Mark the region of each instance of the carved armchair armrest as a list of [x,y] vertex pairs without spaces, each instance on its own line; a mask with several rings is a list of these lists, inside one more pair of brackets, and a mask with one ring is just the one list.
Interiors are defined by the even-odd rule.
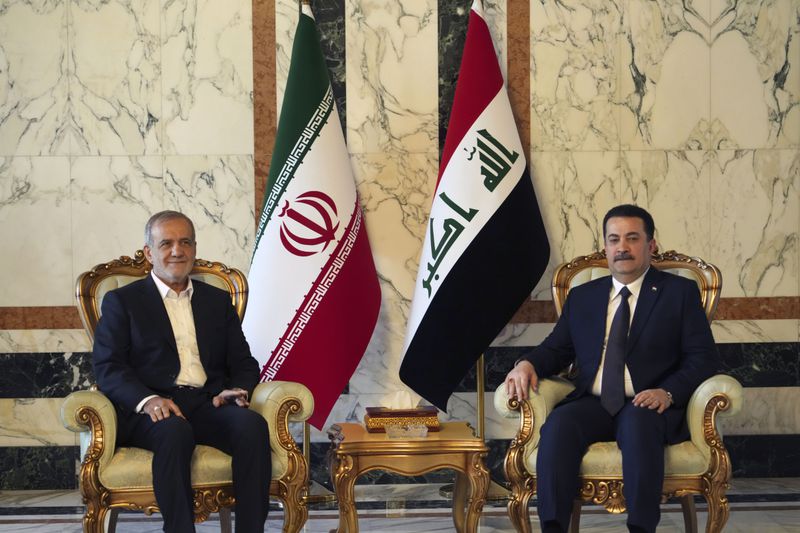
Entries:
[[61,411],[62,424],[68,429],[80,434],[81,458],[85,461],[95,461],[101,469],[108,464],[114,454],[115,448],[117,425],[116,411],[110,400],[102,392],[95,390],[75,391],[67,396],[62,404]]
[[314,404],[313,396],[306,386],[298,383],[285,381],[272,381],[257,385],[253,394],[250,408],[259,412],[268,421],[270,428],[270,443],[273,453],[298,449],[288,429],[288,422],[304,422],[313,414]]
[[546,418],[556,405],[562,400],[574,389],[574,385],[566,379],[559,377],[540,379],[538,392],[529,391],[529,399],[525,402],[520,402],[515,399],[509,399],[505,390],[505,383],[501,384],[495,391],[494,400],[495,409],[503,416],[507,418],[517,418],[521,416],[520,429],[516,439],[521,440],[520,444],[532,450],[538,446],[539,431]]
[[712,452],[712,448],[718,448],[721,444],[721,435],[716,424],[717,417],[730,418],[741,410],[743,399],[743,390],[741,384],[731,376],[719,374],[704,381],[695,391],[689,401],[686,414],[691,440],[708,460]]

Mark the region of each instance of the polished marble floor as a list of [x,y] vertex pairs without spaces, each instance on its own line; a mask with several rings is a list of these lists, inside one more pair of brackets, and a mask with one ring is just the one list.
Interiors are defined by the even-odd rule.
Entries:
[[[454,531],[447,500],[441,496],[438,486],[402,485],[356,486],[356,496],[358,501],[360,530],[366,532],[407,533],[429,533]],[[725,532],[757,533],[800,532],[800,479],[793,478],[734,480],[730,491],[731,513]],[[76,491],[0,491],[0,532],[77,533],[81,532],[81,514],[80,497]],[[624,531],[624,516],[613,516],[596,507],[584,507],[580,530],[595,533],[611,533]],[[481,533],[513,532],[502,502],[492,502],[485,507],[479,529]],[[162,530],[159,516],[148,517],[133,513],[122,513],[117,529],[119,533],[156,533]],[[338,521],[335,508],[315,505],[303,531],[307,533],[326,533],[336,528]],[[669,503],[663,506],[659,532],[670,533],[684,532],[682,513],[678,505]],[[277,532],[281,530],[282,512],[277,510],[270,514],[266,531]],[[219,521],[213,517],[197,527],[198,533],[219,532]],[[704,531],[706,517],[704,504],[698,504],[699,531]]]

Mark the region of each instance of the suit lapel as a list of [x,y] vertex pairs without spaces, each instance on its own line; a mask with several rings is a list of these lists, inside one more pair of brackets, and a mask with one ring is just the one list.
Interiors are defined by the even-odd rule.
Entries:
[[156,332],[166,340],[171,348],[177,353],[177,347],[173,330],[162,298],[155,283],[150,275],[148,275],[145,282],[145,288],[143,302],[149,316],[153,317],[153,322],[155,326]]
[[657,300],[662,292],[661,288],[663,281],[663,274],[654,267],[651,266],[643,281],[637,303],[629,333],[626,352],[629,353],[635,345],[647,322]]

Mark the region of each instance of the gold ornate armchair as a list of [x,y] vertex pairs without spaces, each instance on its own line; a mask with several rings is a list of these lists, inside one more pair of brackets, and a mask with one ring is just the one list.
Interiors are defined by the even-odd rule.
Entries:
[[[102,392],[96,390],[76,391],[64,400],[61,413],[65,427],[80,434],[82,463],[79,476],[81,494],[87,507],[83,520],[84,532],[102,533],[107,514],[111,533],[115,530],[117,513],[121,509],[139,510],[149,514],[159,510],[153,493],[151,468],[152,452],[137,448],[116,446],[116,415],[114,407]],[[298,532],[307,519],[308,464],[289,431],[288,422],[305,422],[313,412],[313,397],[305,385],[289,382],[269,382],[260,384],[255,388],[250,408],[262,414],[269,424],[272,467],[270,495],[282,501],[284,509],[284,532]],[[223,532],[231,532],[231,508],[234,504],[230,456],[212,447],[199,445],[195,449],[191,469],[194,492],[195,522],[202,522],[213,512],[219,512]],[[148,275],[152,267],[140,249],[133,258],[125,256],[111,262],[98,265],[78,277],[76,291],[78,311],[91,341],[99,318],[102,299],[107,292]],[[219,263],[197,259],[190,276],[230,292],[234,307],[241,318],[245,312],[248,290],[246,278],[241,272]]]
[[[730,417],[741,409],[742,387],[734,378],[722,374],[711,377],[701,384],[690,399],[687,409],[687,419],[692,439],[665,448],[665,477],[661,498],[678,497],[682,505],[686,531],[697,532],[697,522],[693,496],[702,493],[708,504],[707,532],[717,532],[723,529],[729,514],[726,492],[731,475],[730,460],[716,423],[717,415]],[[531,392],[527,401],[521,402],[507,397],[504,384],[495,391],[494,401],[496,409],[506,417],[520,419],[519,430],[511,443],[505,459],[505,472],[511,484],[512,494],[507,510],[517,532],[530,532],[529,500],[536,491],[536,461],[540,429],[549,413],[574,387],[568,380],[561,377],[541,380],[538,393]],[[580,484],[571,519],[570,531],[578,532],[582,502],[587,501],[603,505],[610,513],[623,513],[625,509],[622,486],[621,454],[615,442],[600,442],[590,446],[582,461],[580,472]],[[713,319],[721,290],[722,280],[718,268],[699,259],[671,251],[653,255],[653,267],[695,280],[700,288],[702,303],[709,321]],[[568,291],[577,285],[609,274],[604,252],[597,252],[589,256],[579,257],[559,266],[553,276],[552,293],[557,312],[560,316]]]

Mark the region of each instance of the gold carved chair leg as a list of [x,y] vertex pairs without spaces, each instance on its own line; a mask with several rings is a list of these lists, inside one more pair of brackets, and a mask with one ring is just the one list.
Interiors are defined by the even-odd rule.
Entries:
[[276,427],[270,430],[277,432],[279,444],[284,449],[289,461],[288,471],[291,475],[272,482],[270,493],[280,498],[284,504],[284,518],[283,533],[296,533],[300,531],[308,518],[307,500],[308,492],[308,466],[302,453],[291,435],[289,428],[289,418],[291,414],[298,412],[302,409],[302,404],[298,398],[289,397],[284,399],[279,408]]
[[508,405],[511,410],[520,410],[520,429],[516,436],[511,442],[504,461],[504,469],[511,486],[511,497],[508,504],[508,513],[515,530],[520,533],[531,533],[529,509],[528,508],[530,499],[537,489],[535,479],[527,471],[524,454],[526,446],[533,436],[533,412],[528,401],[519,402],[516,398],[508,399]]
[[706,533],[718,533],[722,531],[729,517],[729,509],[728,500],[725,494],[725,488],[727,488],[727,482],[723,485],[712,485],[707,491],[705,496],[708,506],[708,520],[706,528]]
[[302,528],[308,518],[308,510],[306,501],[307,493],[307,484],[301,483],[302,477],[286,485],[286,497],[284,500],[284,518],[283,533],[298,533]]

